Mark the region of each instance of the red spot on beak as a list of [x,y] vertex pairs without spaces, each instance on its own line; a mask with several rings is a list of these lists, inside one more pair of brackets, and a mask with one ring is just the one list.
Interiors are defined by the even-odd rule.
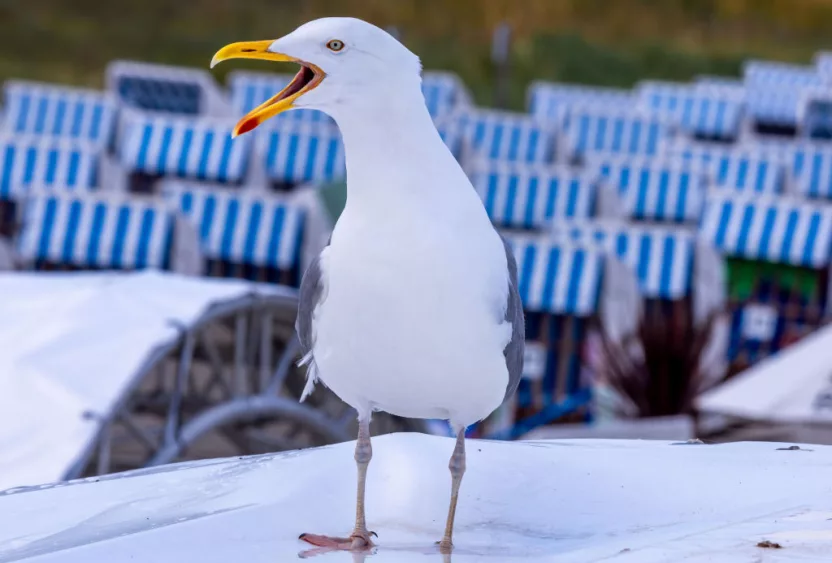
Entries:
[[259,120],[256,118],[249,118],[239,123],[236,128],[236,135],[240,135],[248,132],[256,128],[259,124]]

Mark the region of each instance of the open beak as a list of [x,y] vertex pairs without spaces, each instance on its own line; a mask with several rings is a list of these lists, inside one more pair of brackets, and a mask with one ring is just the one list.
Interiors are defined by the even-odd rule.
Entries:
[[272,52],[268,50],[274,41],[264,41],[240,42],[228,45],[219,50],[214,56],[211,62],[211,68],[226,60],[233,59],[255,59],[282,62],[294,62],[300,64],[301,68],[286,88],[248,113],[238,122],[233,131],[232,137],[249,132],[268,119],[294,107],[293,103],[301,96],[315,88],[322,82],[326,75],[321,69],[314,65],[283,54]]

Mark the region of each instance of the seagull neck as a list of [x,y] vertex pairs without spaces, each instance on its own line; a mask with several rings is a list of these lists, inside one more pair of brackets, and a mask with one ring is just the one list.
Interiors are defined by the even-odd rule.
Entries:
[[357,108],[349,114],[336,117],[345,144],[347,172],[350,196],[361,198],[364,191],[368,197],[378,197],[377,191],[396,192],[403,190],[424,192],[431,189],[438,189],[443,182],[431,182],[432,178],[462,173],[458,164],[442,140],[425,105],[423,96],[419,90],[418,97],[413,96],[409,99],[400,97],[388,102]]

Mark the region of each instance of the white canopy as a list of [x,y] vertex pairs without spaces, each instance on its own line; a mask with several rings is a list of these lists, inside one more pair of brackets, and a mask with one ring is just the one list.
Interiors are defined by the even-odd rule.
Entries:
[[130,386],[155,349],[174,340],[178,334],[176,325],[187,327],[199,319],[211,305],[240,298],[253,292],[274,293],[277,288],[236,281],[186,277],[151,271],[140,273],[0,273],[0,488],[59,480],[96,436],[99,426],[96,416],[106,416]]
[[[395,434],[375,438],[367,485],[367,526],[378,534],[378,551],[366,563],[484,562],[571,563],[606,561],[621,563],[709,563],[826,561],[832,551],[829,487],[832,447],[810,446],[811,451],[779,450],[773,443],[737,443],[725,445],[673,445],[667,442],[596,440],[520,442],[469,441],[467,469],[461,488],[453,557],[443,559],[432,542],[441,538],[451,485],[447,465],[453,439],[417,434]],[[0,495],[0,561],[33,560],[43,563],[114,561],[227,563],[231,561],[270,563],[294,561],[308,546],[297,539],[301,532],[348,535],[354,519],[355,485],[354,442],[319,449],[164,466],[69,484]],[[321,561],[352,562],[365,559],[345,553],[320,557]],[[763,541],[777,542],[783,549],[757,547]]]
[[762,361],[718,387],[704,394],[699,398],[698,405],[701,411],[755,420],[800,423],[832,423],[832,326],[828,326],[811,334],[777,354]]

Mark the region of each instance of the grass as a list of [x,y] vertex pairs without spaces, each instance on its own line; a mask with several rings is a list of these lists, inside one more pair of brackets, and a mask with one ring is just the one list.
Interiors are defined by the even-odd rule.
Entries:
[[[804,62],[832,36],[832,0],[455,0],[338,0],[191,0],[179,3],[166,0],[123,0],[117,3],[98,0],[0,0],[0,79],[15,77],[96,86],[103,84],[103,70],[109,60],[123,58],[205,67],[216,48],[234,40],[277,37],[307,20],[324,15],[356,15],[384,26],[397,24],[406,43],[422,57],[426,67],[454,70],[464,78],[481,104],[493,100],[494,68],[490,61],[490,34],[497,22],[508,21],[514,31],[511,74],[510,106],[523,107],[525,87],[530,80],[540,78],[601,85],[630,86],[642,77],[683,80],[702,73],[737,75],[743,58],[754,56]],[[220,68],[218,78],[229,69]]]

